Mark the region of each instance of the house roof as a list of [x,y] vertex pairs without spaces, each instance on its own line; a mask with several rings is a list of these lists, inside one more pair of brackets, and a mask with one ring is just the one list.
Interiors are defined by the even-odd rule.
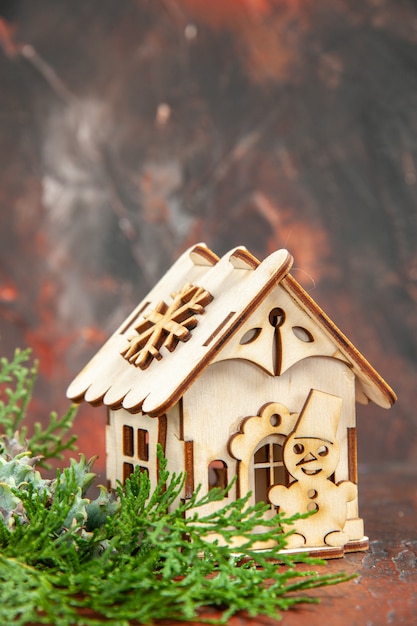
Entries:
[[308,318],[316,324],[321,334],[335,346],[332,356],[347,362],[355,374],[358,382],[357,399],[365,402],[372,401],[387,409],[397,400],[390,387],[289,273],[293,260],[288,250],[278,250],[261,262],[243,247],[238,247],[230,251],[220,259],[202,243],[185,251],[73,381],[67,391],[67,396],[75,402],[86,401],[94,405],[103,404],[112,408],[122,407],[131,412],[142,411],[150,415],[157,415],[166,411],[182,397],[186,390],[207,366],[219,357],[230,341],[253,313],[277,286],[282,287]]

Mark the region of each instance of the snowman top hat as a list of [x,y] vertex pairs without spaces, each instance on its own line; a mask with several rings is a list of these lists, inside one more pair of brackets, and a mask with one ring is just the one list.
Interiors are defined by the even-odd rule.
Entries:
[[296,438],[316,438],[333,443],[335,440],[342,407],[342,398],[331,394],[312,389],[309,394],[300,414],[293,433]]

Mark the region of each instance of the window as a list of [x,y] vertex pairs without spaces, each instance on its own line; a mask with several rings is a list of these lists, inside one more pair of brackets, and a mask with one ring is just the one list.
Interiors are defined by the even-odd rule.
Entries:
[[253,342],[258,338],[262,331],[262,329],[260,328],[252,328],[247,331],[243,335],[240,340],[240,345],[245,345],[249,344]]
[[126,481],[133,472],[134,470],[134,468],[133,464],[125,462],[123,464],[123,485]]
[[137,440],[138,446],[137,455],[140,460],[145,461],[149,461],[149,434],[147,430],[143,429],[138,429],[137,436]]
[[123,446],[123,455],[126,456],[133,457],[134,454],[133,429],[132,427],[125,425],[123,427],[123,434],[122,438]]
[[268,442],[257,450],[254,455],[254,464],[255,502],[263,501],[268,503],[268,492],[271,486],[278,484],[283,485],[288,485],[288,474],[283,462],[282,451],[282,445],[276,442]]
[[227,471],[227,465],[224,461],[220,460],[214,460],[209,464],[208,469],[208,480],[209,490],[215,488],[219,488],[224,489],[228,486]]
[[293,326],[292,329],[293,334],[301,341],[305,343],[309,343],[314,342],[314,338],[311,332],[305,328],[300,326]]
[[147,466],[149,462],[149,432],[147,429],[137,428],[125,424],[122,425],[121,442],[122,455],[121,464],[121,478],[124,485],[126,480],[133,472],[136,466],[139,466],[140,470],[147,473],[149,477],[149,471]]
[[109,464],[109,478],[113,486],[118,480],[122,485],[136,468],[147,473],[153,490],[157,483],[160,471],[156,453],[158,442],[165,450],[167,435],[167,422],[166,415],[160,415],[153,418],[144,413],[136,414],[129,414],[124,408],[111,412],[112,420],[108,434],[115,438],[114,463]]
[[[124,485],[126,481],[134,471],[134,465],[130,463],[124,462],[123,465],[123,483]],[[139,467],[141,472],[145,472],[149,477],[149,472],[148,468],[140,466]]]
[[127,457],[134,457],[136,452],[137,458],[142,461],[149,461],[149,431],[141,428],[137,429],[136,440],[136,450],[135,452],[134,428],[128,425],[123,425],[122,438],[122,445],[123,455]]

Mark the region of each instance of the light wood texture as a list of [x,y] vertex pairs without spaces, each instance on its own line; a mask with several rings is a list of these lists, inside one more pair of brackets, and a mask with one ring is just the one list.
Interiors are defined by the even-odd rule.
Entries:
[[[241,326],[238,332],[228,342],[217,356],[215,361],[230,359],[244,359],[252,361],[272,375],[280,376],[296,363],[306,358],[316,356],[324,356],[335,357],[338,353],[337,343],[326,335],[314,317],[295,303],[287,291],[279,283]],[[343,362],[348,362],[346,358],[342,358]]]
[[[280,376],[272,376],[250,362],[242,359],[221,361],[208,367],[184,396],[182,406],[184,436],[194,441],[194,468],[195,484],[207,485],[207,468],[210,462],[216,459],[223,459],[229,468],[229,476],[238,475],[237,494],[242,496],[252,492],[249,503],[253,504],[267,492],[262,480],[263,469],[254,470],[255,456],[265,446],[283,445],[291,432],[312,388],[317,388],[343,399],[337,436],[340,447],[339,463],[335,473],[336,482],[349,480],[349,458],[347,440],[347,429],[355,424],[355,392],[354,377],[346,363],[326,357],[312,357],[299,362]],[[358,517],[356,498],[349,506],[348,517]]]

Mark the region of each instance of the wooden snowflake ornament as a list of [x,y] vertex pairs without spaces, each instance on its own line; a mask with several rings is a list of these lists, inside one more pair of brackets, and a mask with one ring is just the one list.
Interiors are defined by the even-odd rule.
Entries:
[[162,357],[160,350],[163,345],[172,353],[180,341],[184,342],[189,340],[191,336],[190,330],[196,327],[198,322],[195,316],[205,313],[205,308],[213,299],[210,293],[200,287],[187,283],[179,292],[171,294],[172,302],[169,306],[163,301],[159,302],[155,309],[145,315],[143,320],[133,329],[138,333],[128,338],[128,346],[121,351],[122,356],[131,363],[142,369],[146,369],[155,357],[159,361]]

